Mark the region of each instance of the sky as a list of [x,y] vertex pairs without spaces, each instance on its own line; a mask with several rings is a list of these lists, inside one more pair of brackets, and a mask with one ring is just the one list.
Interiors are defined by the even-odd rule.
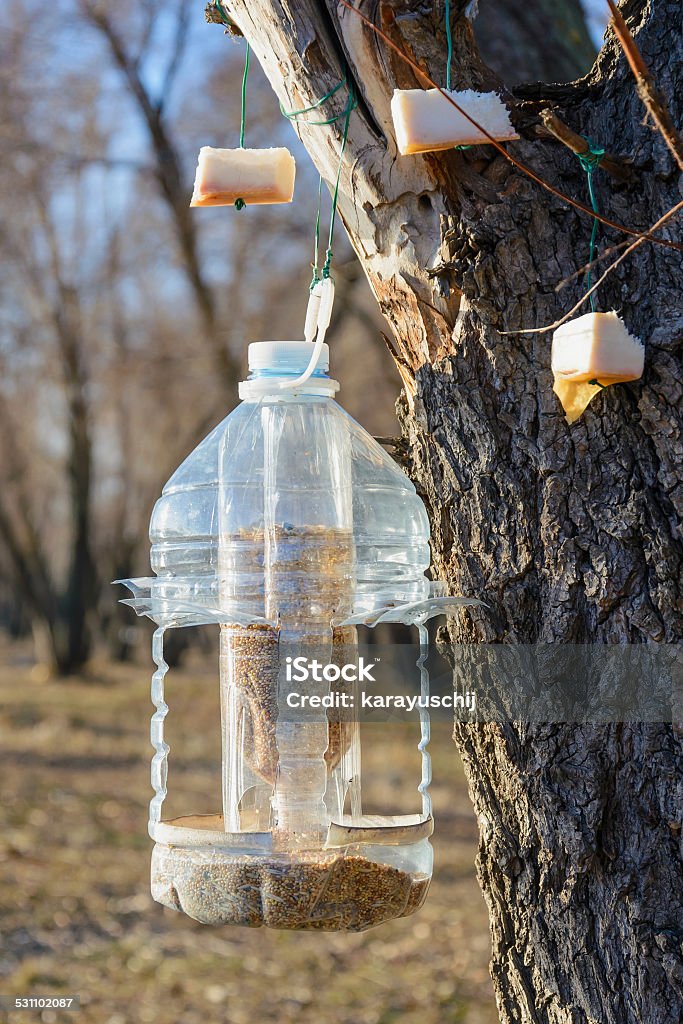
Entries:
[[601,49],[604,32],[609,18],[609,9],[606,0],[581,0],[581,5],[584,11],[586,23],[592,40],[597,49]]

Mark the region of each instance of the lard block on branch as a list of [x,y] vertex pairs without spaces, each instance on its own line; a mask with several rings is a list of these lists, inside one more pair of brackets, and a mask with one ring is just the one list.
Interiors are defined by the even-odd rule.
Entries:
[[591,312],[569,321],[558,328],[553,335],[551,365],[554,378],[554,390],[560,399],[570,424],[575,421],[600,389],[612,384],[639,379],[642,375],[644,366],[644,348],[641,342],[632,336],[616,312],[612,311],[607,313]]
[[[489,140],[482,131],[449,102],[445,95],[438,89],[414,90],[395,90],[391,103],[391,109],[399,152],[404,155],[442,150],[462,145],[488,144]],[[471,90],[452,91],[447,94],[496,140],[503,141],[519,138],[510,121],[507,109],[498,95],[494,93],[481,93]]]

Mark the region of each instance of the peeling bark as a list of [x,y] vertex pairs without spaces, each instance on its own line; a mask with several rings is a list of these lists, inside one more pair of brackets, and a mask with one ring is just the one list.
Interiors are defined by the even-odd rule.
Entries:
[[[556,285],[586,263],[591,221],[521,175],[490,147],[400,159],[394,145],[388,104],[394,87],[416,85],[413,74],[350,12],[332,0],[230,0],[225,5],[254,49],[285,108],[311,105],[349,73],[361,99],[351,123],[341,182],[340,213],[392,333],[394,351],[406,388],[401,417],[412,455],[411,472],[431,512],[435,569],[454,591],[482,597],[488,607],[465,611],[451,628],[452,640],[477,643],[676,643],[681,633],[682,375],[678,353],[683,336],[680,255],[646,244],[609,279],[599,295],[602,309],[618,308],[631,331],[647,343],[644,380],[606,389],[571,429],[551,388],[550,335],[499,334],[552,322],[581,295],[581,280],[557,292]],[[491,917],[494,983],[502,1021],[548,1024],[673,1024],[683,1017],[683,895],[681,879],[681,739],[669,725],[515,725],[456,726],[481,835],[478,870]],[[586,200],[585,177],[574,155],[553,139],[538,139],[538,113],[551,106],[566,125],[633,161],[633,176],[624,182],[599,174],[597,188],[601,208],[618,222],[644,230],[680,198],[680,175],[659,135],[647,125],[626,62],[610,37],[588,76],[574,83],[521,85],[506,95],[521,136],[514,153],[565,192]],[[683,11],[665,0],[627,0],[621,8],[677,124],[683,120]],[[361,7],[440,83],[444,75],[443,3],[380,0]],[[471,25],[462,15],[454,19],[456,86],[505,88],[479,55]],[[341,126],[311,127],[300,121],[295,127],[328,183],[336,174]],[[343,89],[325,105],[327,117],[344,109]],[[600,233],[604,244],[623,240],[609,228]]]

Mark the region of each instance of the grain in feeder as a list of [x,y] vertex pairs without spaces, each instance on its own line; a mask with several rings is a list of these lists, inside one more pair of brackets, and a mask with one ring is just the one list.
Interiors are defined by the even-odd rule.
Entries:
[[[429,730],[428,711],[419,709],[421,773],[418,783],[419,807],[380,817],[363,813],[359,716],[339,710],[337,702],[358,685],[334,670],[355,662],[358,626],[393,620],[417,626],[422,653],[427,642],[426,620],[464,602],[438,596],[425,575],[430,563],[428,520],[411,482],[372,437],[333,401],[339,384],[328,376],[329,352],[320,342],[266,342],[249,345],[250,378],[240,384],[241,403],[190,455],[170,479],[156,505],[151,524],[153,578],[126,581],[135,596],[127,603],[155,620],[152,737],[154,747],[149,832],[155,843],[152,860],[152,894],[157,901],[209,925],[236,924],[291,929],[360,930],[416,911],[426,895],[432,872]],[[162,651],[167,630],[214,622],[219,632],[222,753],[222,813],[163,819],[169,748],[164,739],[166,663]],[[296,654],[324,665],[326,674],[295,685],[286,668]],[[293,687],[313,698],[305,712],[283,713]],[[427,696],[428,676],[421,655],[415,685]]]

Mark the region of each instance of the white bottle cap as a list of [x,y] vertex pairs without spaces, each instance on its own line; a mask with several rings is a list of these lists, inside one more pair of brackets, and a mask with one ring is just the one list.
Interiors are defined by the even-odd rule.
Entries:
[[[316,344],[303,341],[270,341],[253,343],[248,346],[248,368],[257,374],[255,379],[240,382],[238,390],[241,399],[257,399],[267,395],[302,394],[324,396],[333,396],[339,389],[339,383],[325,375],[317,376],[309,376],[310,364],[315,355]],[[315,363],[315,370],[326,374],[329,368],[329,348],[323,343]]]
[[[253,343],[248,346],[248,362],[249,370],[271,370],[280,374],[303,374],[307,368],[315,347],[314,343],[303,341],[266,341]],[[316,364],[316,370],[329,371],[329,347],[324,343]]]

